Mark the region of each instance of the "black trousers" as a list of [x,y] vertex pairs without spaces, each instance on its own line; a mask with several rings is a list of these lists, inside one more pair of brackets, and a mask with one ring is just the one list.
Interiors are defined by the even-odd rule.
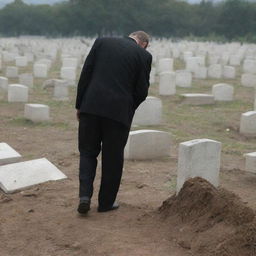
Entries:
[[80,114],[79,129],[79,146],[80,156],[79,179],[80,183],[79,194],[80,197],[87,197],[91,198],[93,194],[93,183],[95,178],[97,163],[97,157],[102,149],[102,168],[101,183],[98,198],[99,207],[104,208],[112,207],[117,195],[121,181],[123,166],[123,160],[124,150],[128,137],[130,128],[116,121],[106,118],[94,115],[83,113]]

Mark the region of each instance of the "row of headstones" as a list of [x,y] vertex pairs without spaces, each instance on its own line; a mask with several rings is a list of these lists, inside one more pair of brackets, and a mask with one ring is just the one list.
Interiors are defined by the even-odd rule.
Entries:
[[[185,57],[184,62],[185,60],[185,69],[196,73],[197,69],[201,67],[205,67],[206,69],[205,62],[205,58],[201,56],[199,57]],[[157,61],[156,59],[155,63],[157,68],[158,73],[160,73],[166,71],[172,71],[173,69],[174,59],[170,58],[161,58]],[[245,74],[246,73],[256,74],[256,59],[245,59],[242,66],[242,70]],[[227,69],[229,68],[224,69],[225,73],[229,73],[226,71],[230,70],[234,72],[231,73],[235,72],[234,66],[240,66],[240,62],[239,65],[230,65],[218,63],[213,63],[209,65],[209,67],[210,71],[213,67],[228,67],[233,69]]]
[[[9,84],[9,82],[8,78],[4,77],[0,77],[0,89],[1,89],[8,92],[8,102],[27,102],[28,98],[28,94],[29,88],[33,88],[33,76],[30,74],[24,74],[20,75],[19,80],[20,84]],[[69,83],[67,80],[55,79],[49,79],[51,80],[46,80],[43,84],[43,89],[47,88],[48,87],[53,87],[54,89],[54,98],[60,100],[67,100],[68,98],[68,87]]]
[[[160,125],[162,121],[162,100],[156,97],[149,96],[139,107],[136,111],[134,116],[132,125],[135,126],[142,125],[140,126],[145,126]],[[226,96],[226,91],[232,95],[233,95],[233,88],[225,85],[226,86],[220,85],[216,85],[213,89],[213,95],[201,94],[183,94],[184,99],[182,103],[194,105],[207,104],[214,104],[214,98],[217,100],[223,100],[223,96]],[[249,111],[242,114],[240,121],[240,133],[246,136],[251,137],[256,137],[256,111]]]
[[[12,84],[8,85],[8,79],[4,78],[2,79],[0,76],[0,87],[4,90],[8,89],[7,90],[8,94],[8,102],[23,102],[23,103],[28,101],[28,95],[29,89],[27,86],[19,84]],[[50,119],[50,110],[49,106],[42,104],[25,104],[24,109],[24,117],[29,120],[36,122],[49,121]],[[54,86],[54,99],[59,100],[68,100],[68,90],[67,81],[63,80],[54,79],[52,80],[48,80],[48,84],[45,84],[45,86],[49,86],[50,84]]]
[[[8,193],[51,180],[63,179],[67,177],[46,159],[41,159],[11,164],[9,163],[16,162],[22,156],[5,143],[0,143],[0,165],[5,165],[0,167],[0,186],[4,191]],[[176,191],[178,193],[187,179],[195,177],[201,177],[207,180],[215,186],[219,186],[219,178],[221,151],[221,143],[210,139],[198,139],[180,143],[179,148],[178,161],[177,184]],[[140,160],[153,159],[170,156],[171,142],[171,136],[169,133],[155,130],[140,130],[130,132],[124,155],[126,159]],[[256,173],[256,152],[245,154],[246,160],[245,170]]]
[[[34,75],[35,78],[47,78],[48,76],[49,66],[46,64],[37,63],[33,65],[33,75],[32,77],[32,74],[23,74],[23,76],[30,77],[31,77],[32,80]],[[65,79],[69,81],[70,81],[70,85],[74,85],[76,80],[77,74],[77,68],[75,67],[63,67],[61,68],[60,77],[61,79]],[[16,78],[20,77],[19,75],[19,71],[18,67],[10,66],[8,66],[7,65],[5,74],[7,78]]]
[[[236,71],[234,67],[228,66],[223,67],[217,64],[211,66],[207,69],[206,67],[198,67],[195,71],[189,70],[177,70],[174,72],[169,69],[162,70],[159,74],[159,80],[160,84],[165,83],[174,84],[180,87],[191,87],[192,83],[192,78],[194,74],[195,79],[196,78],[206,79],[207,77],[212,78],[221,79],[219,78],[230,79],[235,79],[236,75]],[[241,75],[241,85],[248,87],[254,87],[256,84],[256,74],[249,73],[245,73]],[[152,68],[150,76],[150,80],[151,84],[156,83],[156,69]]]

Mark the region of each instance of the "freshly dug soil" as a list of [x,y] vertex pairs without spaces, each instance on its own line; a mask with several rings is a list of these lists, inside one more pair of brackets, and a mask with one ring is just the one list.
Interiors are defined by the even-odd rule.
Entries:
[[176,235],[177,243],[182,247],[188,250],[194,255],[239,256],[249,256],[256,255],[256,223],[255,212],[244,204],[238,196],[222,188],[217,189],[204,179],[196,177],[187,181],[177,196],[175,195],[166,200],[159,209],[162,220],[169,224],[170,230],[170,235]]

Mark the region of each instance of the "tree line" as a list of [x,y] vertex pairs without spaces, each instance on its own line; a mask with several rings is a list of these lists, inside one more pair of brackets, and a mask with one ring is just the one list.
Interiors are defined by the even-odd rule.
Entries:
[[0,10],[0,35],[5,36],[36,35],[56,36],[95,36],[124,35],[136,30],[144,30],[156,37],[173,37],[171,38],[198,37],[207,40],[217,39],[218,40],[233,40],[256,41],[255,29],[256,25],[256,3],[243,0],[228,0],[215,4],[210,1],[206,1],[202,0],[199,4],[190,4],[184,1],[174,0],[71,0],[53,5],[30,5],[26,4],[21,0],[16,0],[12,3],[7,5]]

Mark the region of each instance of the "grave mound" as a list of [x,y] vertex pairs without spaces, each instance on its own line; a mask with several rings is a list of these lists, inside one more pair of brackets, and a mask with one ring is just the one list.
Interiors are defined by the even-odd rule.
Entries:
[[207,181],[201,178],[197,177],[185,182],[183,187],[178,194],[171,197],[165,201],[159,209],[160,215],[169,226],[174,227],[170,232],[176,236],[179,245],[184,248],[189,250],[197,255],[201,255],[208,256],[212,255],[219,256],[242,256],[256,255],[256,226],[255,212],[244,204],[238,196],[222,188],[216,188]]

